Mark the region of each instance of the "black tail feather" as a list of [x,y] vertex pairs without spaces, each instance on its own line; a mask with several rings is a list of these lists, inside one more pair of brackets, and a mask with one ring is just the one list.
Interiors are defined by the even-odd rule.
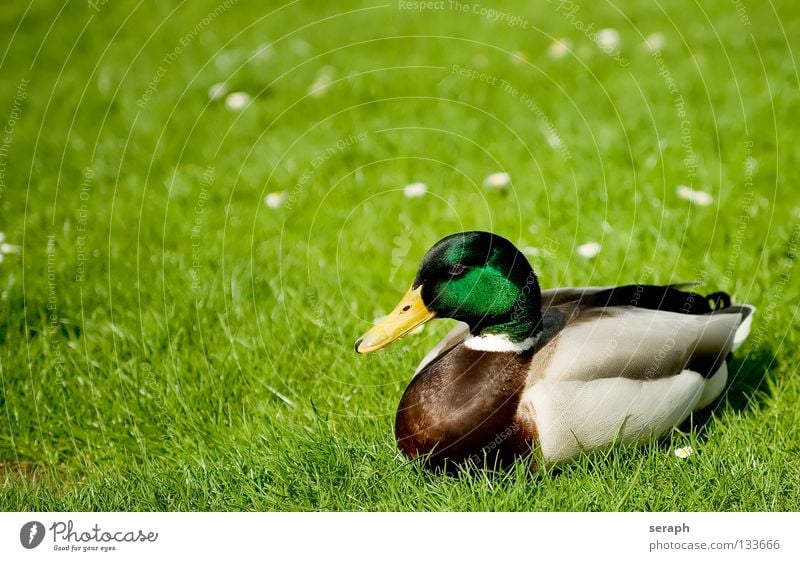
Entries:
[[626,285],[603,290],[583,299],[582,302],[594,307],[625,306],[633,306],[646,309],[659,310],[696,315],[708,314],[731,306],[731,299],[729,294],[720,291],[704,296],[696,292],[680,290],[676,287],[685,285],[670,285],[666,286],[644,285]]
[[708,295],[706,297],[710,302],[712,306],[713,310],[717,310],[730,307],[731,305],[731,299],[730,295],[723,291],[719,291]]

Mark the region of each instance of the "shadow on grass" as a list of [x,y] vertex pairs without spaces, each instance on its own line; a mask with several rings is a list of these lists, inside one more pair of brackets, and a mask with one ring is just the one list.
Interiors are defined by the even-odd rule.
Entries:
[[706,439],[709,426],[716,413],[723,411],[727,406],[736,412],[756,411],[762,407],[765,401],[770,395],[769,385],[765,383],[770,371],[774,371],[778,360],[770,347],[761,347],[749,353],[744,359],[734,358],[728,364],[729,371],[728,384],[721,397],[709,407],[694,414],[680,426],[682,430],[693,430],[701,441]]

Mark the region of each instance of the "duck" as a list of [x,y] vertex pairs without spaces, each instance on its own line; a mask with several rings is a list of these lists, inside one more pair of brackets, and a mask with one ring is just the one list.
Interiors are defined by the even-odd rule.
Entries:
[[395,418],[395,437],[401,453],[434,469],[472,465],[507,465],[527,456],[533,467],[539,462],[555,466],[586,454],[621,444],[640,444],[664,437],[693,413],[714,404],[727,386],[729,358],[749,336],[755,306],[734,303],[726,291],[704,295],[691,290],[699,284],[592,286],[541,290],[537,276],[526,257],[505,237],[485,231],[465,231],[446,236],[434,244],[423,257],[410,288],[390,314],[378,322],[354,343],[357,354],[376,352],[432,320],[450,318],[459,323],[421,360],[402,396]]

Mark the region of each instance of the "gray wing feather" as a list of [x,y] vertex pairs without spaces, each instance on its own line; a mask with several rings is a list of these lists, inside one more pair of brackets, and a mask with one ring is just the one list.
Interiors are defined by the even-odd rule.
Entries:
[[623,377],[643,380],[660,378],[677,374],[686,369],[694,370],[706,376],[713,374],[730,353],[737,328],[743,319],[739,314],[692,315],[624,306],[616,306],[611,308],[589,308],[580,310],[553,340],[553,350],[547,370],[564,380],[589,380],[614,377]]

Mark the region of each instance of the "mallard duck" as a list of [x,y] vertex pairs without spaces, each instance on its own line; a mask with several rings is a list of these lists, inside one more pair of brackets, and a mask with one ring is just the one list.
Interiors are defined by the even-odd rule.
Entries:
[[507,239],[488,232],[472,231],[446,236],[425,253],[411,287],[393,311],[355,342],[357,353],[375,352],[434,318],[451,318],[461,322],[423,359],[400,400],[394,432],[400,449],[409,458],[421,458],[430,466],[457,465],[468,460],[506,462],[538,448],[545,463],[554,465],[615,443],[640,443],[663,436],[695,411],[709,406],[722,392],[727,382],[729,357],[749,335],[754,306],[732,304],[728,294],[720,292],[704,296],[688,289],[693,285],[656,286],[640,284],[612,287],[563,288],[541,291],[536,274],[523,254]]

